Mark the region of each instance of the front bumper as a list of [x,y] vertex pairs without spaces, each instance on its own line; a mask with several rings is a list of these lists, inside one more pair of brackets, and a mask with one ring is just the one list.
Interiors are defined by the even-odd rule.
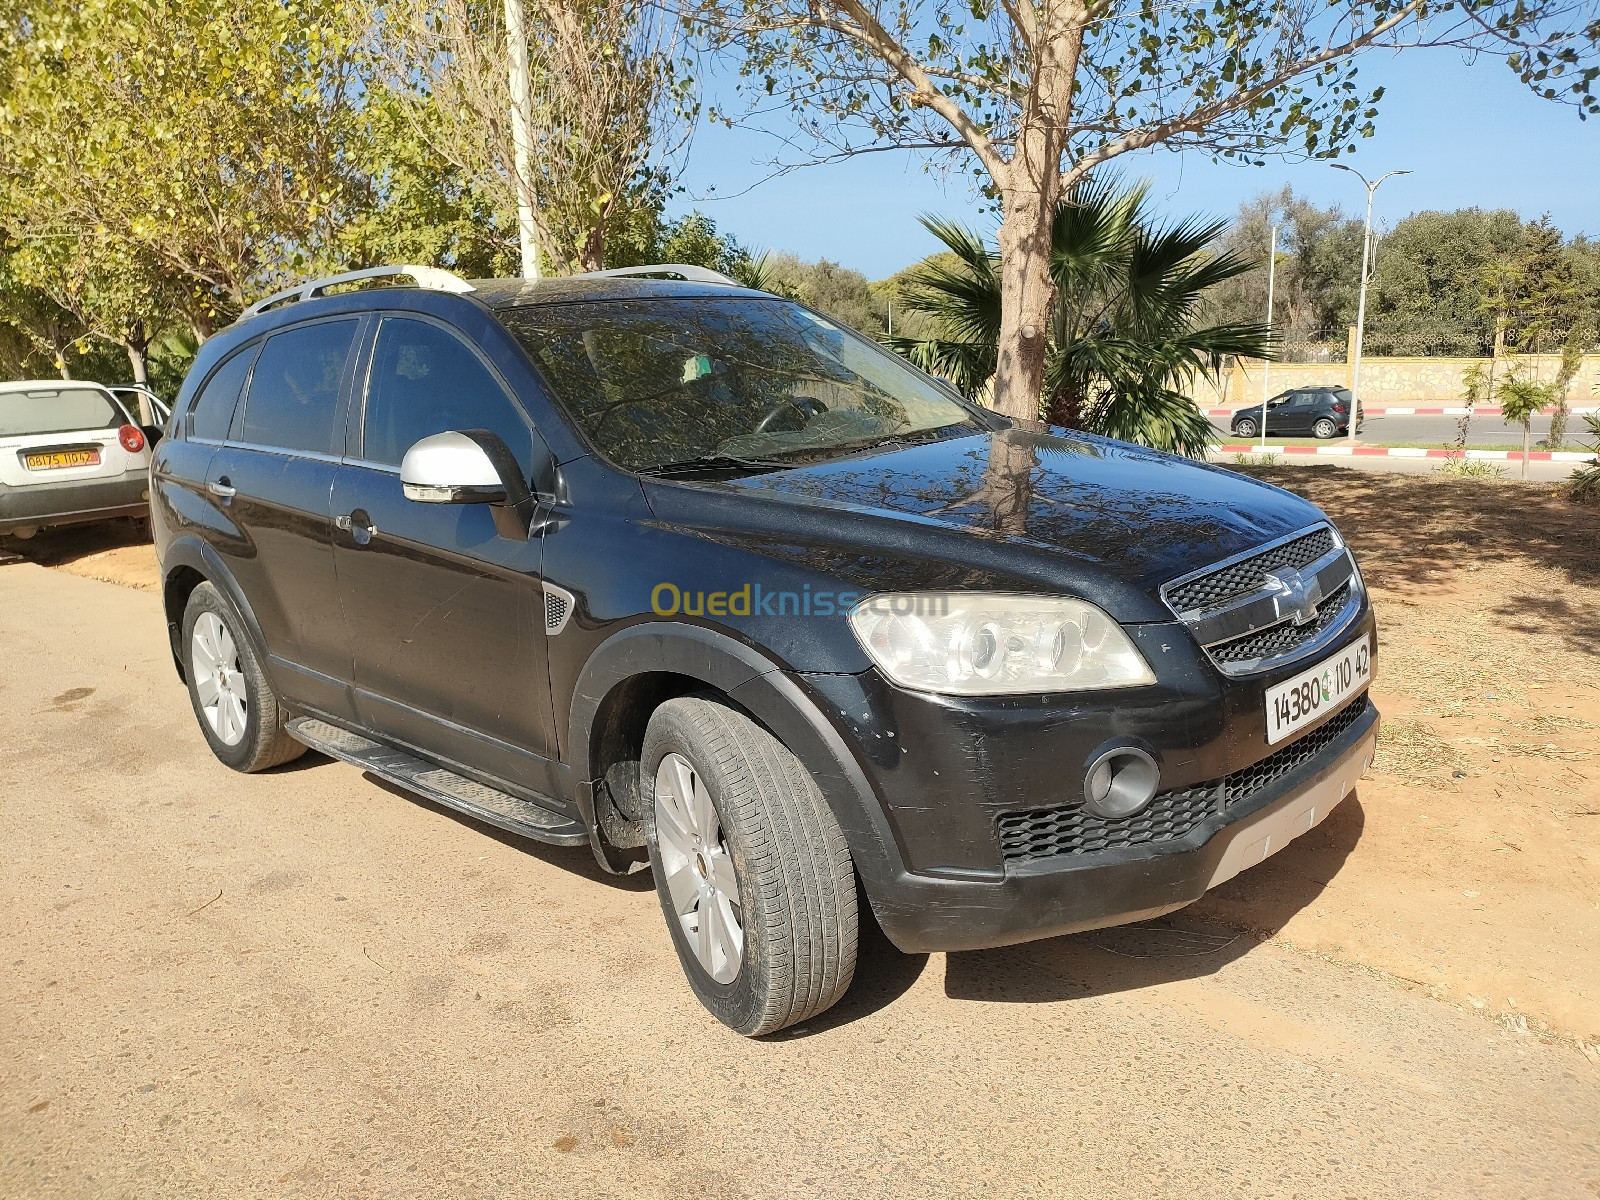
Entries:
[[88,522],[122,517],[146,515],[149,511],[148,472],[143,468],[110,477],[57,481],[42,480],[19,487],[0,485],[0,535],[17,530]]
[[905,952],[958,951],[993,947],[1152,918],[1194,902],[1210,889],[1278,851],[1290,840],[1320,823],[1352,790],[1373,759],[1380,715],[1364,694],[1351,703],[1365,706],[1360,716],[1317,756],[1225,812],[1198,825],[1181,838],[1087,855],[1054,857],[1023,864],[993,878],[960,878],[904,872],[881,882],[873,898],[875,914],[890,940]]

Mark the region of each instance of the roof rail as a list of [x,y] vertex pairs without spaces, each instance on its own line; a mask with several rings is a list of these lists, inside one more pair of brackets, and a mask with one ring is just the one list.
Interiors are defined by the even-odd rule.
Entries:
[[619,268],[581,273],[569,278],[595,278],[641,276],[658,276],[673,277],[689,282],[708,283],[743,287],[739,281],[721,272],[701,266],[685,264],[651,264],[647,265]]
[[474,290],[472,286],[451,272],[435,267],[416,265],[387,265],[322,277],[272,295],[248,307],[238,319],[242,321],[283,303],[308,299],[325,293],[329,287],[369,279],[400,276],[410,276],[418,287],[455,293],[466,293]]

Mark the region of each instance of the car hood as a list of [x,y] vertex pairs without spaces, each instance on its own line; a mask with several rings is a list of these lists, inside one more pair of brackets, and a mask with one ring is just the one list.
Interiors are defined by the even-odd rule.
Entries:
[[[739,498],[733,511],[700,513],[698,534],[724,540],[700,520],[765,530],[768,542],[780,528],[812,540],[874,548],[880,553],[861,557],[867,570],[845,572],[878,591],[906,586],[1006,586],[1072,588],[1092,600],[1074,581],[1089,578],[1154,601],[1161,583],[1321,520],[1319,508],[1288,492],[1227,470],[1101,438],[1020,424],[1003,430],[878,452],[716,483],[689,485]],[[887,569],[874,586],[871,565],[931,561],[964,567],[960,574]],[[685,489],[658,485],[649,489],[658,516],[691,516],[669,495]],[[1123,620],[1171,619],[1163,608],[1123,603]],[[821,520],[822,513],[838,514],[839,521]]]

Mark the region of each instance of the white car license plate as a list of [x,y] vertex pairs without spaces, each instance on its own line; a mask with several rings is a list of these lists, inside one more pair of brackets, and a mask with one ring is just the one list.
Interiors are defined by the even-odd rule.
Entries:
[[1268,745],[1275,744],[1309,723],[1336,710],[1350,697],[1368,684],[1370,673],[1370,646],[1368,637],[1363,637],[1337,654],[1266,691],[1266,729]]

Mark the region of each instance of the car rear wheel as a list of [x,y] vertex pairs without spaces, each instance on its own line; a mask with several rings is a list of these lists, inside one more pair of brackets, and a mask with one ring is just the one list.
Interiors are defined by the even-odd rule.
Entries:
[[1246,418],[1235,423],[1233,431],[1236,435],[1248,438],[1254,437],[1258,431],[1258,426],[1254,420]]
[[202,583],[190,594],[182,625],[185,674],[193,709],[206,740],[216,757],[231,768],[247,773],[260,771],[299,758],[307,748],[283,730],[287,716],[268,682],[250,640],[242,634],[242,622],[218,589],[210,583]]
[[680,961],[697,996],[713,1015],[739,1033],[755,1037],[801,1022],[831,1007],[847,991],[854,974],[858,932],[854,872],[843,834],[811,776],[781,743],[747,715],[716,698],[695,696],[672,699],[656,710],[647,729],[641,763],[649,852],[661,905]]
[[1338,428],[1334,421],[1328,418],[1321,418],[1314,423],[1312,432],[1317,439],[1326,440],[1333,438],[1338,433]]

